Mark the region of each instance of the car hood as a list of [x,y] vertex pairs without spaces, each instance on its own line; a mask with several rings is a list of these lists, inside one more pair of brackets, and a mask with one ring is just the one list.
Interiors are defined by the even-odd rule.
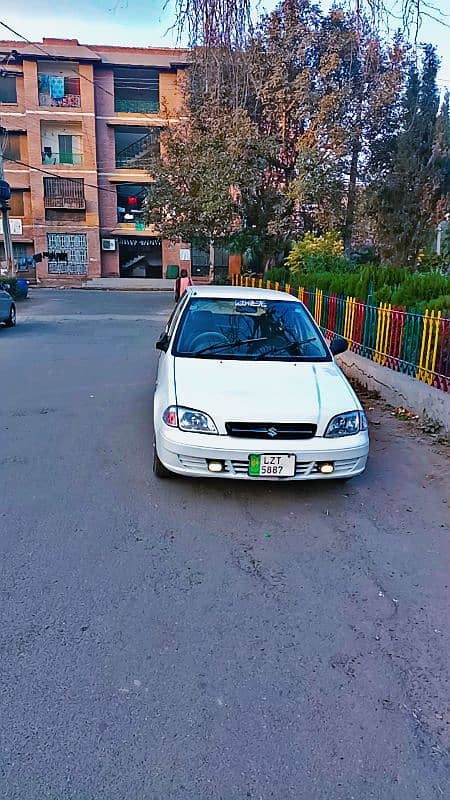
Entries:
[[210,415],[218,427],[220,433],[225,433],[225,422],[307,422],[317,425],[317,434],[322,435],[332,415],[360,408],[360,404],[342,372],[334,362],[267,362],[180,358],[176,357],[174,361],[174,373],[177,405],[203,411]]

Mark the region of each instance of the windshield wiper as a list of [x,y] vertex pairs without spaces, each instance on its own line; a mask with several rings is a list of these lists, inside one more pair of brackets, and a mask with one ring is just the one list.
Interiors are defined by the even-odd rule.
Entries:
[[286,350],[289,351],[294,345],[299,348],[304,345],[313,341],[316,341],[316,337],[311,337],[304,340],[299,341],[295,341],[289,342],[280,347],[269,350],[260,354],[261,357],[264,357],[268,355],[274,355],[278,353],[282,352]]
[[214,352],[218,350],[224,350],[222,349],[232,348],[246,344],[257,342],[268,341],[268,337],[263,337],[259,338],[252,338],[244,340],[238,340],[221,344],[214,344],[201,349],[192,353],[194,355],[198,355],[209,352]]

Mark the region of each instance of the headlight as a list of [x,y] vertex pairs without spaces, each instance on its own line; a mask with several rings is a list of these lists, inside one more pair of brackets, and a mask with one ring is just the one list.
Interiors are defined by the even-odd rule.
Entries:
[[218,432],[213,420],[206,414],[200,411],[178,406],[171,406],[163,413],[163,420],[169,427],[177,427],[181,430],[188,432],[194,432],[210,434],[217,434]]
[[367,419],[363,411],[353,411],[334,416],[328,425],[325,433],[325,437],[330,438],[335,438],[353,435],[368,429]]

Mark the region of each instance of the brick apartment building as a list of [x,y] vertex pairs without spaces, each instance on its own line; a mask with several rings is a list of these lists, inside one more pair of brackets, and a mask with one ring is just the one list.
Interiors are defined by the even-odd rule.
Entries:
[[[20,274],[44,285],[77,284],[87,279],[102,277],[165,277],[167,266],[173,263],[191,270],[198,278],[209,273],[210,253],[162,240],[156,230],[144,226],[142,203],[152,179],[146,168],[146,153],[158,147],[161,129],[179,116],[182,97],[182,79],[186,64],[181,50],[82,45],[76,40],[45,38],[42,43],[30,45],[14,41],[0,41],[0,123],[9,131],[5,159],[5,177],[12,187],[10,220],[15,254]],[[59,252],[68,253],[68,262],[43,260],[35,265],[29,259],[34,253]],[[213,256],[216,266],[228,267],[228,254],[217,251]],[[4,257],[3,240],[0,232],[0,262]]]

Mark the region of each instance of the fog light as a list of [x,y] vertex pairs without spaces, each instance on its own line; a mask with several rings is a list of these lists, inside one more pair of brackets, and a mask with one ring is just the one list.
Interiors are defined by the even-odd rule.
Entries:
[[324,463],[320,465],[320,472],[323,474],[332,474],[334,471],[334,464],[332,463]]
[[224,469],[224,462],[220,461],[214,461],[210,460],[212,461],[208,461],[208,470],[211,472],[215,473],[219,473],[223,471]]

